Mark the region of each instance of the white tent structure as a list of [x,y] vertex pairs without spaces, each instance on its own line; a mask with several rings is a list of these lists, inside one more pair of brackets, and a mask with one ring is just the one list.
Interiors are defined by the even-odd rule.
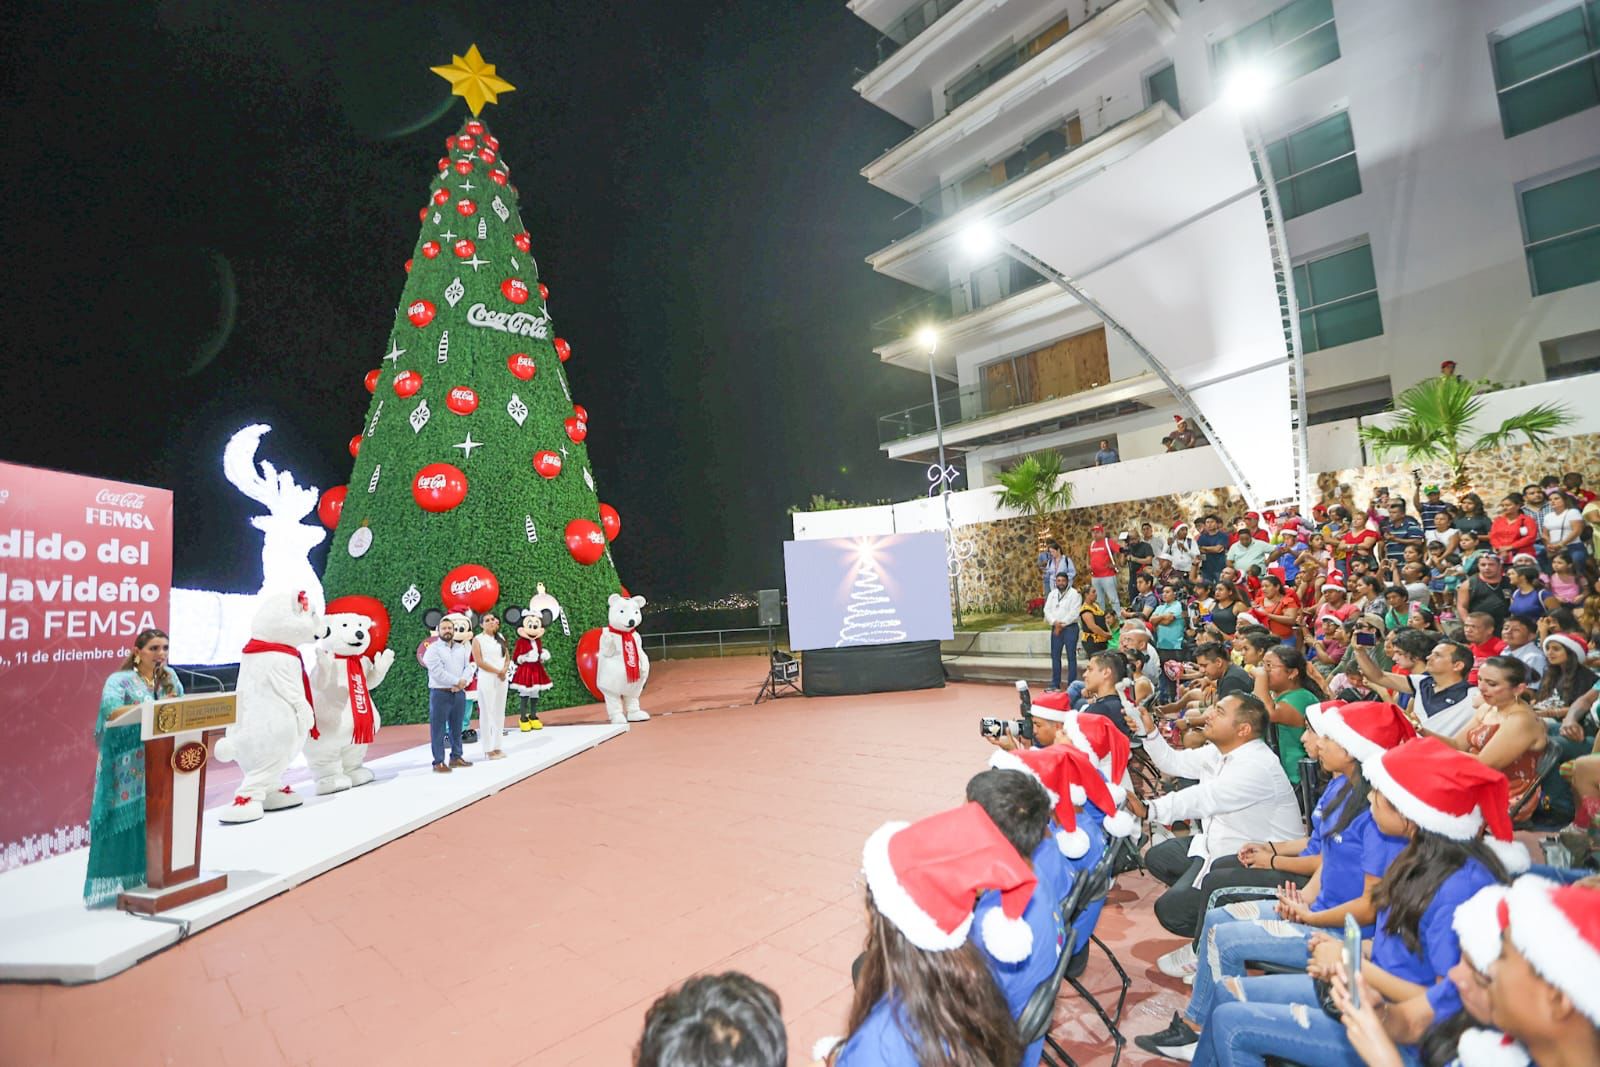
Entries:
[[1272,180],[1257,180],[1242,114],[1226,102],[1212,105],[1145,148],[1077,184],[1023,216],[996,221],[1007,252],[1028,263],[1090,307],[1149,363],[1216,451],[1243,497],[1256,509],[1287,503],[1308,504],[1312,493],[1305,440],[1304,378],[1294,296]]

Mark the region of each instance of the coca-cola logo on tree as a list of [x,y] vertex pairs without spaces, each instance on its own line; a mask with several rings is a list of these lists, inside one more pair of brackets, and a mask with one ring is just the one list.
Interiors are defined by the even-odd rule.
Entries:
[[499,599],[499,583],[493,572],[479,564],[471,563],[460,565],[448,572],[441,581],[440,588],[441,598],[446,605],[464,603],[474,612],[483,613],[493,608]]
[[542,316],[523,312],[510,312],[489,310],[484,303],[476,303],[469,309],[467,319],[469,324],[478,327],[489,328],[510,334],[542,339],[547,338],[549,321]]

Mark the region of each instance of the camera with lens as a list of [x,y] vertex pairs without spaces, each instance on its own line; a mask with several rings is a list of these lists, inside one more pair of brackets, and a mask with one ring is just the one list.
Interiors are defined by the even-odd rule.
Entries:
[[1018,680],[1015,684],[1018,691],[1021,717],[1014,721],[995,718],[985,718],[980,720],[980,735],[986,738],[996,739],[1006,736],[1018,738],[1032,743],[1036,742],[1031,715],[1031,695],[1026,681]]

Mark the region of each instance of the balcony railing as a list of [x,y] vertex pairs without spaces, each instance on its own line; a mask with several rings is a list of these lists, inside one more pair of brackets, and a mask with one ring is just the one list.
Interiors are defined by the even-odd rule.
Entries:
[[889,27],[876,41],[876,62],[872,65],[874,69],[886,61],[901,48],[926,30],[961,2],[961,0],[923,0]]
[[[946,434],[952,427],[997,415],[1017,408],[1058,398],[1054,395],[1019,394],[1013,385],[1001,383],[968,387],[943,393],[939,398],[940,416]],[[932,401],[880,416],[878,420],[879,446],[935,432],[934,405]],[[1151,405],[1138,401],[1126,400],[1050,418],[1044,428],[1028,431],[1035,432],[1067,430],[1149,410]],[[1022,431],[1013,436],[1027,436]]]
[[922,327],[950,322],[1046,283],[1047,279],[1019,262],[1004,257],[972,271],[969,282],[925,294],[920,298],[872,324],[874,334],[896,338],[910,336]]

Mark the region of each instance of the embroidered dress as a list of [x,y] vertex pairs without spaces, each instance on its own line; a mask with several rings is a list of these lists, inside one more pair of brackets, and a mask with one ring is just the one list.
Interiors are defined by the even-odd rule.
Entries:
[[[146,874],[145,769],[142,742],[137,724],[107,729],[107,716],[117,708],[152,698],[152,689],[133,669],[113,673],[104,684],[95,731],[99,749],[90,819],[90,846],[84,893],[85,905],[92,908],[112,903],[122,890],[143,884]],[[162,696],[182,696],[182,686],[169,669],[173,689]]]

